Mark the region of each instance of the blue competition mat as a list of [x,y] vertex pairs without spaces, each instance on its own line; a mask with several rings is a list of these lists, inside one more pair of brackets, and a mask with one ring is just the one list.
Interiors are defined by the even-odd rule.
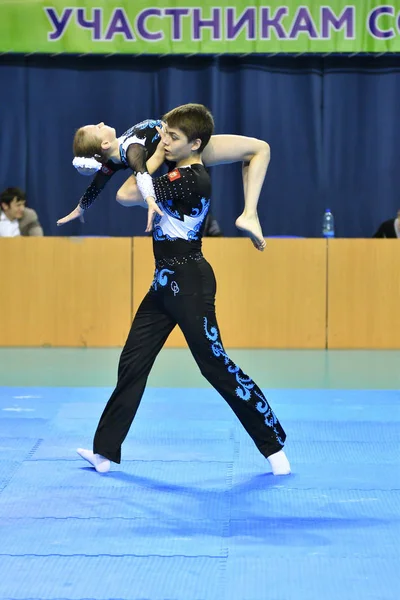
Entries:
[[400,532],[400,395],[398,391],[316,390],[265,390],[288,435],[286,450],[294,472],[288,477],[275,477],[225,402],[211,389],[148,388],[123,449],[123,461],[101,476],[76,454],[76,447],[91,447],[93,433],[111,390],[107,388],[4,388],[0,389],[0,600],[358,600],[399,600],[398,560]]

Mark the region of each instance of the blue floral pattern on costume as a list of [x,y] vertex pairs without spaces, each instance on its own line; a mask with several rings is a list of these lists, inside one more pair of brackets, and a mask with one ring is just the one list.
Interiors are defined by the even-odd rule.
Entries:
[[229,373],[235,374],[236,381],[239,385],[235,391],[237,396],[246,402],[252,398],[252,393],[261,400],[255,404],[256,410],[264,416],[264,421],[267,426],[272,428],[279,443],[283,446],[284,442],[279,433],[276,426],[278,422],[276,417],[264,396],[254,388],[257,386],[251,378],[243,374],[238,366],[234,364],[226,353],[219,339],[219,334],[218,329],[214,326],[208,327],[208,321],[205,316],[203,319],[205,335],[211,343],[211,349],[215,357],[223,357],[225,365]]
[[[132,139],[132,143],[140,143],[145,146],[146,144],[146,133],[143,132],[146,128],[153,129],[157,126],[161,127],[163,123],[159,120],[148,119],[134,125],[126,131],[118,138],[120,142],[119,147],[121,161],[127,168],[129,166],[126,154],[129,143],[127,143],[131,137]],[[152,137],[151,143],[160,138],[158,131]]]
[[[136,129],[144,129],[147,127],[153,128],[157,127],[157,126],[161,128],[163,123],[159,120],[154,120],[150,119],[142,122],[136,125]],[[154,142],[155,140],[160,138],[160,136],[158,132],[156,132],[151,141]]]
[[155,272],[153,281],[151,285],[152,288],[156,291],[157,291],[158,287],[164,287],[167,285],[168,281],[168,275],[171,275],[175,273],[175,271],[167,269],[156,269]]
[[200,220],[194,227],[193,229],[188,232],[187,237],[189,241],[199,240],[199,232],[204,220],[206,216],[210,205],[210,201],[203,198],[201,200],[201,207],[197,207],[193,208],[190,214],[190,217],[195,218],[199,218]]
[[197,240],[199,239],[199,235],[198,234],[200,229],[202,225],[202,222],[200,222],[191,230],[187,233],[187,239],[190,241]]
[[[174,218],[182,219],[180,214],[177,210],[173,210],[171,207],[173,203],[171,199],[166,202],[162,202],[162,207],[167,214]],[[161,218],[159,214],[158,216]]]
[[162,124],[161,120],[159,120],[147,119],[135,125],[125,132],[125,137],[127,137],[132,134],[133,130],[140,130],[148,128],[146,127],[154,128],[157,126],[161,128]]
[[164,233],[162,229],[159,225],[155,225],[153,229],[153,236],[154,240],[159,241],[175,241],[179,238],[174,238]]
[[126,166],[128,166],[127,158],[126,156],[126,152],[121,143],[119,146],[120,155],[122,163]]
[[201,197],[201,207],[196,207],[192,208],[192,210],[190,214],[190,217],[201,217],[201,216],[205,217],[207,213],[210,206],[210,201],[203,197],[202,199]]
[[[256,404],[256,407],[259,412],[265,415],[265,421],[267,425],[273,428],[275,427],[278,421],[267,401],[264,397],[255,390],[254,391],[255,395],[262,401]],[[279,437],[278,436],[278,440],[281,441]]]

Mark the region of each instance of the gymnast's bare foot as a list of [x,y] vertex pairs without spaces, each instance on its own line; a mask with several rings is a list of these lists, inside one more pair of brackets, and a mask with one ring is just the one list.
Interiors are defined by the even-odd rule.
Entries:
[[264,239],[260,223],[257,214],[249,216],[245,213],[242,213],[237,219],[235,223],[236,226],[239,230],[243,231],[249,235],[254,246],[257,250],[262,251],[265,249],[266,245],[265,239]]

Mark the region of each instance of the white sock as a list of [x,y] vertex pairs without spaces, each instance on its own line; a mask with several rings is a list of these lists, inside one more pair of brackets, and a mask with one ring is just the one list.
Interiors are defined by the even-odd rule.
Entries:
[[79,448],[77,450],[78,454],[87,461],[95,468],[97,472],[102,473],[107,473],[110,469],[110,462],[111,461],[99,454],[95,454],[90,450]]
[[291,473],[290,464],[283,450],[281,450],[269,456],[268,459],[274,475],[287,475]]

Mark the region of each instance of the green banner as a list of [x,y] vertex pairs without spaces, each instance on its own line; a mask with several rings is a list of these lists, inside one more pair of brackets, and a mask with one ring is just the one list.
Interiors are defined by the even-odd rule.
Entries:
[[400,52],[400,2],[387,3],[374,0],[358,0],[357,4],[348,4],[343,0],[306,0],[300,4],[295,0],[272,0],[265,2],[241,0],[218,0],[207,2],[196,0],[85,0],[0,0],[0,52],[28,53],[129,54],[198,54],[295,53],[321,53]]

